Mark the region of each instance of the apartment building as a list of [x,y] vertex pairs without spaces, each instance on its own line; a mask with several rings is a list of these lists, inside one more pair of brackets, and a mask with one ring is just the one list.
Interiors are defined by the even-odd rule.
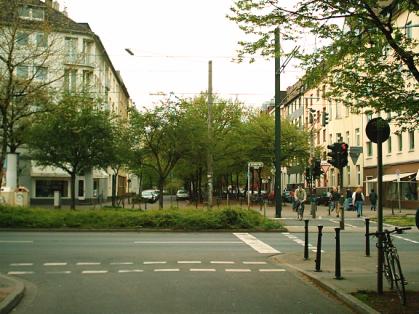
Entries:
[[[24,79],[29,76],[36,75],[39,80],[48,81],[51,87],[58,91],[75,92],[86,91],[101,99],[103,108],[119,115],[122,119],[127,118],[129,108],[133,105],[129,94],[120,74],[114,67],[99,36],[94,33],[87,23],[78,23],[69,18],[65,10],[61,11],[58,3],[51,0],[24,0],[19,2],[18,18],[22,20],[22,29],[18,30],[17,43],[24,49],[35,46],[51,49],[51,55],[39,66],[35,57],[22,64],[16,68],[16,76]],[[19,185],[29,188],[31,204],[50,203],[55,191],[59,191],[64,202],[70,198],[70,176],[62,170],[52,167],[41,167],[36,165],[35,161],[24,162],[22,160],[19,164]],[[81,202],[99,198],[105,199],[110,197],[112,189],[112,171],[103,169],[95,169],[76,178],[76,195]],[[127,192],[128,186],[128,173],[122,171],[117,177],[117,194],[121,195]]]

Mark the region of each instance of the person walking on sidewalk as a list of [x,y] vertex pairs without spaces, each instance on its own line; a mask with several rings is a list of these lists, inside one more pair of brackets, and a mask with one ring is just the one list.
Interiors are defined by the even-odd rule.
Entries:
[[334,208],[336,211],[336,217],[339,217],[340,210],[339,206],[340,206],[339,202],[340,198],[340,194],[337,189],[336,187],[333,187],[331,195],[332,210],[332,212]]
[[376,210],[377,197],[377,193],[373,190],[375,189],[372,189],[369,195],[369,197],[371,205],[371,210],[377,211]]
[[350,210],[352,202],[352,192],[349,188],[346,190],[346,194],[344,202],[344,210],[346,211]]
[[300,184],[297,189],[295,191],[295,198],[296,208],[298,215],[298,219],[301,220],[302,220],[304,211],[304,203],[306,200],[307,196],[306,192],[302,187]]
[[354,193],[353,192],[352,199],[352,203],[357,212],[357,217],[363,216],[362,215],[363,204],[365,200],[365,197],[362,191],[362,187],[360,186],[359,185]]

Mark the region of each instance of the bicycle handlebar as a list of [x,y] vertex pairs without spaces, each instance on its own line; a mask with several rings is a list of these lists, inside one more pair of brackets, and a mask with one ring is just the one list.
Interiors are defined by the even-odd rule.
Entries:
[[403,233],[404,230],[408,230],[412,229],[411,227],[407,227],[401,228],[395,227],[395,229],[390,231],[386,229],[382,232],[378,232],[378,231],[372,233],[368,233],[368,236],[373,236],[371,235],[378,236],[386,234],[396,233],[400,234]]

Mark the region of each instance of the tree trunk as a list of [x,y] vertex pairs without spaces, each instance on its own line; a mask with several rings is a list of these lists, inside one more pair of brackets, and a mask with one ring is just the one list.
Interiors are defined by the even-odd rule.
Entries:
[[2,124],[3,128],[2,141],[0,165],[0,186],[2,186],[3,174],[4,169],[4,165],[3,160],[5,160],[7,152],[7,149],[8,135],[6,131],[7,130],[8,118],[7,120],[7,115],[2,109]]
[[113,174],[112,177],[112,207],[116,207],[116,185],[117,181],[116,178],[117,178],[116,174]]
[[258,193],[259,197],[261,195],[262,183],[261,173],[262,169],[260,167],[257,171],[258,177]]
[[201,187],[202,183],[202,167],[200,167],[198,171],[198,188],[199,202],[202,203],[203,199],[202,195],[202,191]]
[[238,200],[240,196],[240,192],[239,177],[239,173],[236,173],[236,189],[237,193],[236,196],[237,194],[237,198]]
[[254,168],[251,168],[251,193],[253,196],[254,192]]
[[164,186],[165,178],[161,177],[160,176],[158,184],[159,194],[159,209],[163,209],[163,190]]
[[76,193],[75,189],[76,175],[74,171],[72,174],[71,172],[71,203],[70,207],[73,211],[75,208],[76,204]]

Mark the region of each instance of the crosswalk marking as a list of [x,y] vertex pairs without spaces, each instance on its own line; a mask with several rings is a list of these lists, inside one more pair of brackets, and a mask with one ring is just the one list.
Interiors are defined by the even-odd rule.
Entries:
[[279,251],[273,248],[267,244],[259,240],[255,237],[252,235],[248,233],[233,233],[233,234],[256,251],[259,253],[280,253]]

